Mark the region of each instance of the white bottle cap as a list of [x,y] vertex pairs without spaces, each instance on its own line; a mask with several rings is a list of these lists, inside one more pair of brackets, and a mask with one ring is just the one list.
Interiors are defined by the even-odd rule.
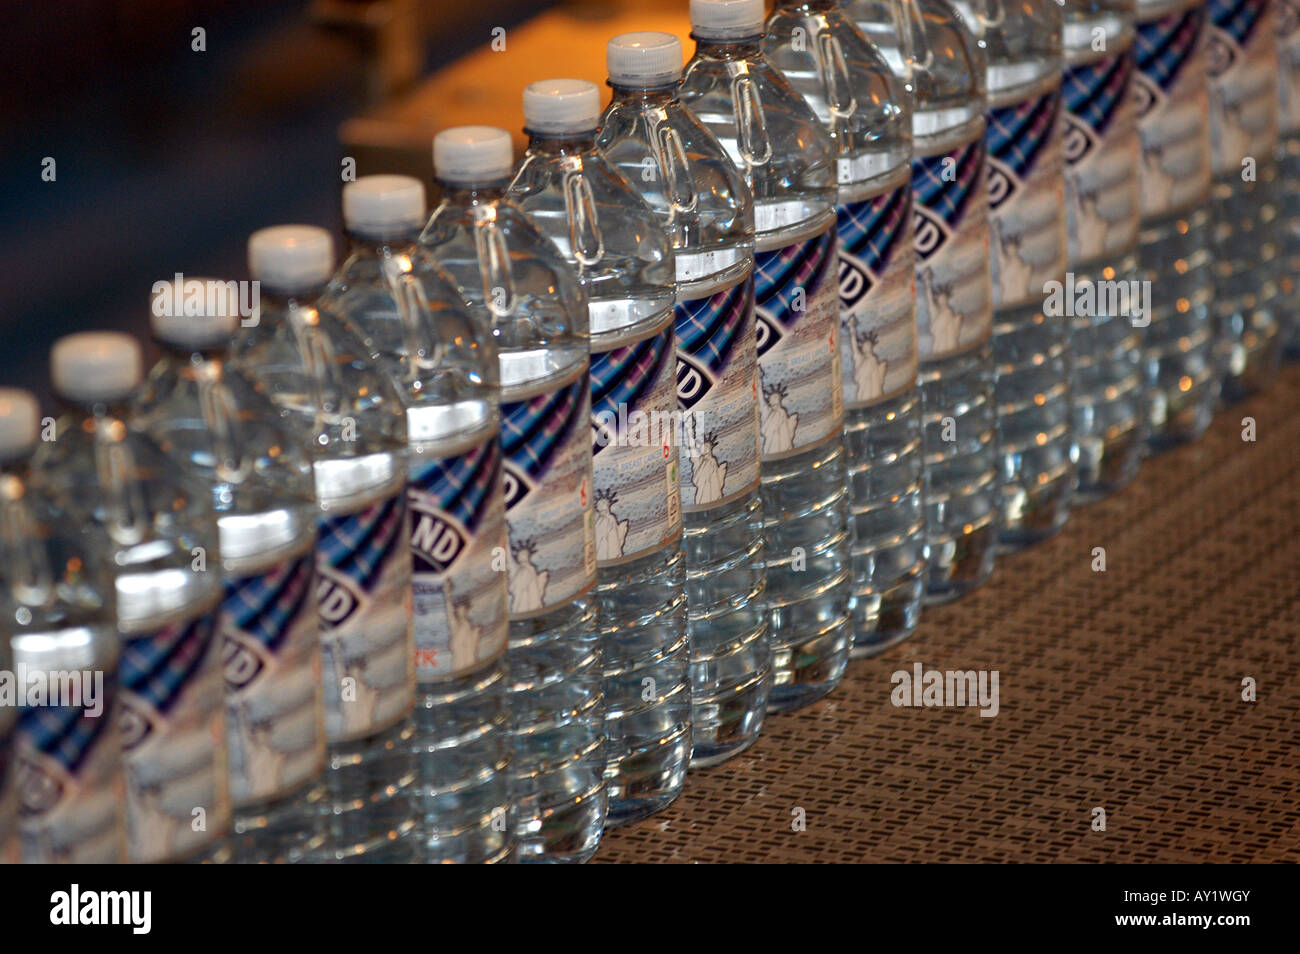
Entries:
[[524,89],[523,106],[526,129],[530,132],[564,134],[590,132],[598,128],[601,109],[601,99],[598,87],[588,81],[573,79],[554,79],[535,82]]
[[250,238],[248,248],[248,261],[250,272],[254,279],[274,290],[290,293],[303,291],[323,285],[330,280],[334,264],[333,240],[329,232],[319,227],[298,225],[269,227],[255,232]]
[[426,197],[423,183],[413,177],[397,175],[368,175],[344,185],[343,208],[346,227],[350,232],[381,238],[418,230],[424,223],[426,212]]
[[117,332],[83,332],[66,336],[56,341],[51,352],[51,371],[56,391],[67,399],[80,402],[113,401],[127,397],[140,383],[142,371],[141,347],[132,336]]
[[610,81],[615,86],[648,87],[675,84],[680,80],[683,68],[682,42],[674,35],[660,32],[633,32],[618,35],[609,40],[607,46],[607,69]]
[[690,19],[694,35],[707,39],[737,39],[757,36],[765,33],[765,9],[764,0],[690,0]]
[[39,408],[34,396],[25,390],[0,388],[0,459],[8,459],[25,455],[36,445],[39,429]]
[[491,182],[509,177],[513,162],[513,145],[509,134],[503,129],[486,126],[464,126],[445,130],[435,136],[433,148],[435,175],[441,180],[454,183]]
[[166,344],[197,349],[225,345],[234,337],[240,322],[240,296],[237,283],[208,278],[178,278],[156,290],[151,299],[151,328],[156,339]]

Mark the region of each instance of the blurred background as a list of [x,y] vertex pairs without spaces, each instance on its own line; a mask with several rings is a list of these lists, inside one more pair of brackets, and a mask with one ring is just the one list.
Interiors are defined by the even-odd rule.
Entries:
[[401,172],[430,178],[432,134],[447,126],[478,122],[508,127],[522,146],[520,98],[524,84],[560,75],[604,82],[604,40],[628,29],[662,29],[688,37],[687,0],[60,0],[55,3],[0,0],[6,30],[0,42],[0,236],[0,339],[5,357],[0,385],[27,387],[49,407],[48,348],[57,337],[78,330],[115,327],[147,339],[149,294],[153,282],[175,274],[245,279],[244,242],[253,230],[272,224],[300,221],[339,230],[344,160],[354,160],[357,174]]

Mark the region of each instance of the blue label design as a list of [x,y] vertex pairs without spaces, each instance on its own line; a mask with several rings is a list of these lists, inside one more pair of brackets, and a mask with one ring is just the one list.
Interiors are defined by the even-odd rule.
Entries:
[[595,582],[596,564],[591,480],[590,383],[585,364],[571,381],[528,400],[502,403],[503,424],[501,442],[505,460],[503,480],[509,547],[508,581],[510,615],[515,619],[530,617],[568,602],[587,591]]
[[222,665],[226,688],[226,728],[231,794],[235,805],[261,801],[289,792],[321,772],[325,754],[318,619],[313,585],[313,558],[311,553],[282,560],[260,573],[228,581],[222,608]]
[[837,207],[837,230],[839,238],[839,281],[842,383],[845,404],[855,407],[867,407],[903,391],[914,383],[917,365],[914,283],[914,252],[912,246],[912,197],[909,177],[901,185],[861,201],[843,204]]
[[1067,110],[1067,119],[1071,127],[1066,142],[1066,158],[1069,163],[1077,163],[1100,142],[1120,114],[1129,94],[1129,85],[1135,64],[1133,56],[1122,54],[1067,68],[1064,72],[1063,92]]
[[[110,703],[115,694],[116,682],[112,673],[104,673],[104,708],[98,717],[90,716],[84,707],[48,706],[21,709],[19,731],[24,737],[26,746],[55,761],[70,774],[77,774],[87,758],[106,731],[114,713]],[[48,790],[46,786],[26,784],[23,798],[23,811],[37,814],[58,801],[61,792]]]
[[209,653],[216,631],[216,616],[206,614],[189,621],[168,626],[150,635],[128,638],[125,644],[119,670],[120,682],[126,693],[122,719],[122,747],[129,751],[144,742],[179,701],[209,658]]
[[1069,261],[1075,265],[1084,265],[1127,252],[1136,242],[1141,209],[1138,186],[1139,146],[1132,80],[1135,70],[1135,53],[1131,46],[1120,53],[1065,69],[1062,89],[1067,109],[1064,148],[1066,164],[1066,200],[1069,235]]
[[1211,177],[1211,156],[1207,117],[1209,111],[1205,55],[1208,23],[1203,3],[1138,25],[1135,49],[1136,69],[1133,85],[1141,144],[1140,199],[1142,217],[1153,218],[1204,201]]
[[682,413],[680,505],[687,510],[701,511],[725,503],[753,490],[759,481],[759,453],[754,286],[752,271],[737,283],[710,296],[677,302],[675,319],[677,344],[676,385],[678,405]]
[[1049,93],[1008,106],[989,110],[987,131],[990,162],[989,179],[990,207],[995,210],[1013,196],[1030,175],[1039,159],[1048,149],[1057,126],[1061,101],[1060,90],[1058,86]]
[[753,275],[744,281],[712,296],[678,303],[676,307],[677,371],[678,399],[683,408],[691,408],[704,397],[721,377],[738,343],[747,339],[748,320],[751,316],[754,297]]
[[1147,82],[1137,84],[1139,102],[1138,114],[1144,116],[1154,103],[1147,87],[1152,86],[1166,94],[1171,91],[1187,65],[1194,60],[1205,21],[1205,8],[1200,6],[1153,21],[1138,24],[1136,44],[1136,63],[1142,79]]
[[984,189],[985,144],[983,136],[947,154],[914,158],[912,163],[915,224],[915,247],[917,255],[924,261],[940,251],[951,235],[959,229],[969,206],[980,197]]
[[504,652],[507,635],[507,593],[503,557],[505,547],[504,506],[501,494],[502,455],[498,435],[494,433],[460,455],[437,458],[412,456],[408,492],[412,514],[411,550],[417,675],[421,682],[435,681],[470,672]]
[[[639,409],[656,386],[666,365],[674,356],[672,334],[653,335],[631,345],[591,355],[592,415],[595,423],[600,415],[612,415],[613,420],[618,420],[620,404],[624,407],[624,418],[633,409]],[[607,434],[593,445],[593,453],[598,454],[608,446],[617,435]],[[594,423],[599,435],[600,424]]]
[[557,453],[565,447],[580,419],[579,407],[587,403],[587,383],[584,377],[567,385],[525,401],[504,403],[501,442],[506,459],[505,495],[507,511],[514,508],[540,483]]
[[318,571],[317,592],[322,627],[329,628],[342,627],[360,609],[366,605],[383,574],[387,563],[400,549],[406,508],[404,495],[396,495],[351,514],[320,519],[316,561]]
[[[1211,23],[1236,41],[1237,47],[1244,47],[1253,34],[1268,10],[1270,0],[1209,0],[1207,7]],[[1216,62],[1214,54],[1211,55],[1211,72],[1215,74],[1220,73],[1232,63],[1231,57],[1225,61]],[[1232,50],[1225,51],[1231,56]]]
[[479,528],[499,486],[501,463],[500,445],[496,440],[489,440],[462,456],[419,461],[412,464],[408,494],[412,515],[411,546],[415,572],[442,575],[454,564]]
[[223,646],[223,670],[228,691],[238,690],[252,683],[265,668],[263,656],[242,645],[245,639],[254,641],[269,654],[277,654],[291,636],[294,622],[311,609],[313,564],[310,554],[278,565],[271,572],[228,581],[221,610],[228,624],[241,635],[235,640],[228,628]]
[[987,119],[989,224],[991,244],[990,264],[995,309],[1039,304],[1045,282],[1062,279],[1066,268],[1067,250],[1064,199],[1062,192],[1063,159],[1060,85],[1044,93],[990,110]]
[[839,347],[838,233],[833,223],[821,233],[783,247],[755,253],[755,300],[760,399],[760,435],[763,460],[778,459],[823,441],[841,426],[843,413],[843,386]]
[[840,243],[839,276],[841,306],[850,310],[867,296],[886,272],[893,261],[896,252],[905,244],[907,227],[911,214],[911,189],[906,185],[861,202],[840,205],[837,210],[837,227]]

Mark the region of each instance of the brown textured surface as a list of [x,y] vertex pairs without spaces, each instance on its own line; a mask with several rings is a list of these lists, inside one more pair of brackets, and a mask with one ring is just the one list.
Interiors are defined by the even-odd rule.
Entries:
[[[597,862],[996,861],[1068,862],[1300,861],[1300,393],[1300,367],[1291,365],[1271,391],[1220,413],[1203,441],[1145,461],[1136,483],[1110,499],[1076,510],[1061,535],[1027,552],[1001,559],[990,583],[960,602],[927,611],[914,637],[879,658],[852,663],[844,683],[831,697],[800,712],[771,718],[756,746],[722,767],[689,774],[684,794],[665,811],[639,824],[606,833]],[[976,708],[895,708],[890,701],[890,674],[920,661],[926,668],[1000,671],[1000,713],[981,719]],[[1258,680],[1258,701],[1242,702],[1242,678]],[[1241,418],[1257,420],[1257,443],[1243,443]],[[1091,831],[1093,806],[1106,809],[1107,832]],[[1107,572],[1092,572],[1092,548],[1105,547]],[[795,807],[806,811],[806,831],[791,831]]]

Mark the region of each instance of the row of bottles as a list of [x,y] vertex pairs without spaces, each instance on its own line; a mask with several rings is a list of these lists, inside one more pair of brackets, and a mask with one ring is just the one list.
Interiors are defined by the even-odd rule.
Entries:
[[[996,554],[1044,539],[1065,524],[1073,502],[1110,494],[1133,478],[1146,448],[1198,438],[1218,401],[1264,386],[1277,360],[1297,215],[1277,184],[1299,160],[1273,157],[1278,121],[1268,1],[777,0],[691,0],[693,57],[668,33],[627,33],[608,42],[609,106],[586,81],[543,80],[523,92],[528,150],[516,163],[509,133],[488,126],[445,130],[434,139],[435,204],[413,178],[371,175],[344,187],[347,257],[338,265],[330,233],[307,225],[264,228],[248,242],[257,305],[243,310],[230,282],[177,282],[154,297],[152,329],[165,357],[146,375],[132,338],[90,331],[57,342],[50,370],[64,410],[47,431],[30,396],[0,392],[0,533],[5,664],[48,675],[85,670],[106,674],[98,704],[26,707],[0,749],[0,849],[30,861],[583,861],[596,851],[603,828],[649,816],[679,795],[688,769],[721,764],[756,741],[767,714],[805,706],[836,688],[851,657],[873,655],[908,637],[926,604],[953,600],[989,578]],[[1154,288],[1149,308],[1075,307],[1077,288],[1140,285]]]

